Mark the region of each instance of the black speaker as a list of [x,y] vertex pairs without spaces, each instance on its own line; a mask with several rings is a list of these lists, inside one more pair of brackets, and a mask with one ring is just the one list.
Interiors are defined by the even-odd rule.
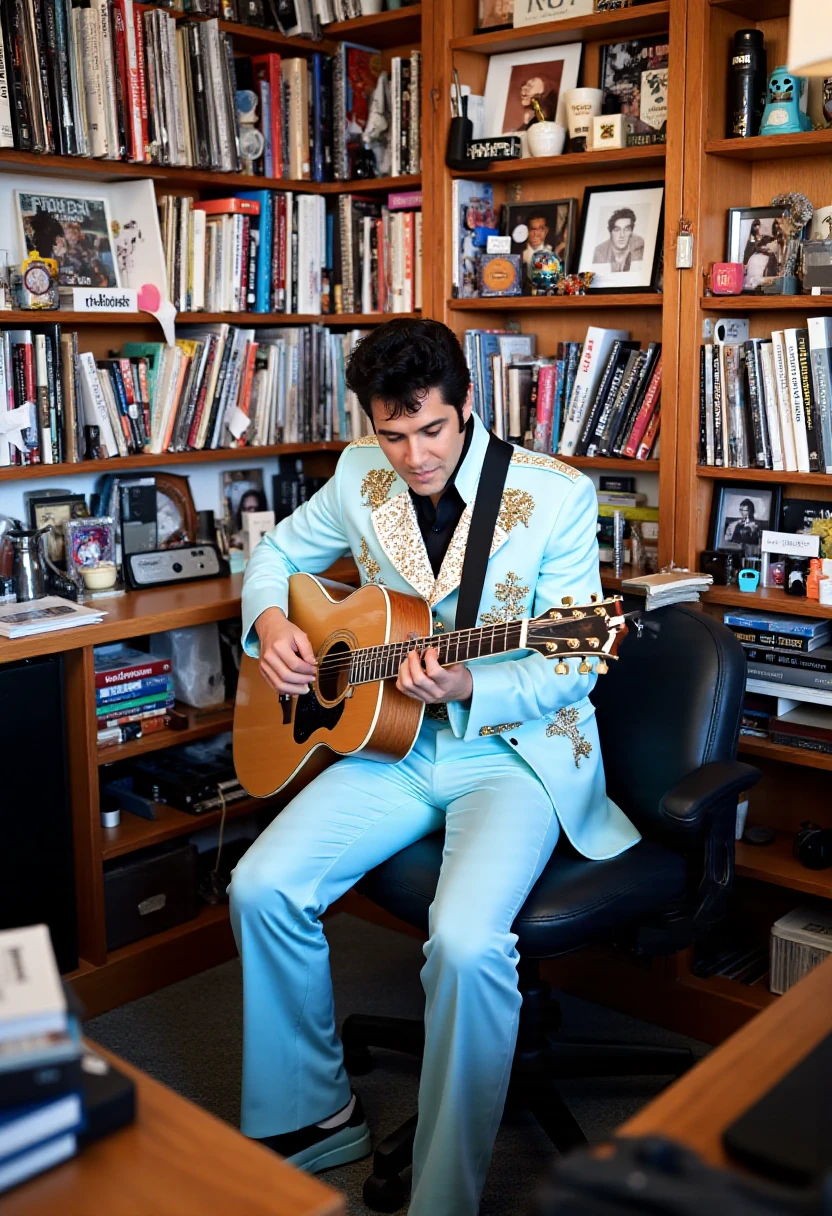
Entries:
[[74,971],[78,964],[73,852],[64,731],[62,664],[60,657],[49,656],[0,665],[0,804],[0,929],[43,923],[49,927],[60,972]]

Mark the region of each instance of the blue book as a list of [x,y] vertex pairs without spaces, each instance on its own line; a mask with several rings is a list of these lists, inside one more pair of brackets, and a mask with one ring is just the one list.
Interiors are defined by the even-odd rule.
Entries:
[[166,696],[173,695],[173,680],[171,675],[162,675],[141,678],[106,687],[98,688],[96,692],[96,706],[116,704],[120,701],[157,694]]
[[5,1191],[75,1156],[77,1151],[77,1139],[74,1133],[65,1133],[46,1140],[31,1148],[14,1156],[7,1161],[0,1161],[0,1194]]
[[322,115],[323,77],[323,68],[322,55],[316,52],[312,56],[312,128],[311,132],[312,156],[311,175],[313,181],[324,182],[324,137]]
[[0,1165],[56,1136],[79,1132],[84,1122],[82,1096],[78,1091],[60,1096],[49,1101],[0,1111]]
[[565,380],[565,362],[562,358],[555,361],[556,372],[555,391],[554,395],[552,421],[551,453],[555,454],[558,450],[563,418]]
[[776,614],[740,610],[738,611],[726,611],[723,618],[725,625],[781,634],[787,634],[797,637],[815,638],[830,633],[830,620],[813,620],[809,618],[781,616]]
[[272,191],[262,189],[250,191],[239,191],[236,196],[258,202],[260,206],[259,225],[259,242],[257,251],[255,297],[254,311],[258,313],[269,313],[271,309],[271,279],[272,239],[274,219],[274,197]]

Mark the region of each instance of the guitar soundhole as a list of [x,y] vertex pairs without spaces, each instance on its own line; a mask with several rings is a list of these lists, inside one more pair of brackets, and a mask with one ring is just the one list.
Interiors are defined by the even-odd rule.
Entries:
[[320,702],[331,704],[341,699],[348,687],[351,650],[346,641],[340,640],[334,642],[327,652],[321,656],[319,663],[317,685]]

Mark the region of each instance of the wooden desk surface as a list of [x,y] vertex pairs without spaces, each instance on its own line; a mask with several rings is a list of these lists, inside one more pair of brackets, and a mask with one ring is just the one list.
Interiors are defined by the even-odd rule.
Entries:
[[111,1060],[138,1085],[136,1123],[88,1147],[79,1157],[30,1181],[0,1198],[3,1216],[89,1216],[93,1213],[121,1216],[346,1216],[344,1197],[311,1176],[294,1169],[277,1156],[94,1043],[93,1048]]
[[699,1152],[710,1165],[729,1165],[721,1140],[723,1131],[807,1055],[832,1029],[832,958],[821,965],[711,1053],[618,1130],[618,1135],[633,1136],[660,1134],[679,1141]]

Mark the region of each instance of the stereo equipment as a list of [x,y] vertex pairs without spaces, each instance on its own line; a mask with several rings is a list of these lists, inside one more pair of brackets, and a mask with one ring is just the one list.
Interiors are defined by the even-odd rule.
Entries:
[[222,576],[228,571],[215,546],[207,543],[195,546],[185,546],[146,552],[138,552],[124,555],[124,569],[127,582],[136,589]]

